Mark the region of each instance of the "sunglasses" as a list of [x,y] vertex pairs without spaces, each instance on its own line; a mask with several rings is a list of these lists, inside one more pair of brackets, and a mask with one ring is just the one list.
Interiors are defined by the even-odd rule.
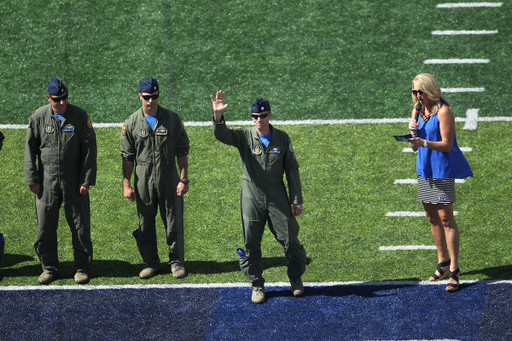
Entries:
[[66,94],[60,97],[54,97],[50,96],[50,97],[54,102],[59,103],[61,102],[59,101],[63,101],[67,99],[68,99],[68,93],[66,93]]
[[251,115],[252,118],[256,120],[259,118],[264,119],[268,117],[269,115],[269,113],[265,113],[265,114],[258,115],[252,114]]
[[159,94],[154,94],[156,95],[142,95],[142,98],[147,101],[149,101],[151,99],[155,100],[159,98]]
[[423,95],[425,92],[421,90],[412,90],[412,94],[416,96],[418,94]]

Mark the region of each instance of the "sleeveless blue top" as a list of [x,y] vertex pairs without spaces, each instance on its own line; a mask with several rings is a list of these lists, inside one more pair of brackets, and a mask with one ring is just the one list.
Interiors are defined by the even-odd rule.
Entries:
[[[467,161],[458,146],[455,133],[451,152],[443,152],[435,151],[429,148],[418,148],[417,163],[417,175],[422,175],[423,179],[432,178],[440,179],[449,178],[454,178],[461,179],[470,176],[474,176]],[[430,141],[442,141],[439,125],[438,115],[436,114],[426,121],[420,120],[418,132],[420,138]]]

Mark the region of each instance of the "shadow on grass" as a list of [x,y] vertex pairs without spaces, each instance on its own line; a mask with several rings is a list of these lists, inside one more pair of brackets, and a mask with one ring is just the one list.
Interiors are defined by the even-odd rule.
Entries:
[[[92,274],[93,277],[127,278],[137,276],[143,267],[143,264],[132,264],[126,261],[112,260],[94,260]],[[30,261],[34,261],[34,257],[15,255],[5,255],[3,269],[0,270],[2,278],[13,277],[38,277],[42,271],[41,263],[32,264],[16,268],[9,269],[7,268],[22,262]],[[59,271],[59,278],[64,279],[69,279],[73,278],[73,261],[67,261],[65,262],[60,262]],[[165,274],[165,270],[161,272]]]
[[16,264],[34,260],[34,257],[29,256],[25,255],[11,254],[4,254],[4,257],[2,267],[10,267],[16,265]]
[[[212,261],[185,261],[185,265],[187,272],[191,273],[204,274],[214,274],[240,271],[239,262],[237,261],[218,262]],[[284,257],[262,257],[262,266],[264,270],[271,268],[278,267],[287,266],[287,259]],[[307,257],[306,265],[310,264],[311,260]]]
[[[389,283],[384,282],[344,284],[320,286],[305,286],[305,296],[345,297],[350,296],[356,296],[364,298],[376,298],[391,297],[397,295],[401,290],[415,287],[420,285],[421,281],[416,279],[411,279],[407,280],[400,280],[394,283],[393,280]],[[292,296],[290,289],[279,287],[274,288],[270,287],[266,290],[265,294],[268,299],[282,297],[288,297]],[[445,293],[448,295],[455,295],[477,285],[482,285],[481,281],[470,283],[461,283],[458,291],[454,293]],[[433,291],[444,290],[444,282],[439,289],[437,285],[431,287]]]
[[465,272],[464,271],[462,275],[472,275],[481,274],[485,275],[490,278],[488,279],[501,280],[508,280],[512,279],[512,265],[503,265],[505,266],[492,267],[475,270]]
[[[133,264],[125,261],[115,260],[93,260],[93,267],[92,276],[96,278],[106,277],[107,278],[124,278],[137,277],[139,273],[144,267],[143,263]],[[33,257],[23,255],[7,254],[4,257],[4,265],[0,272],[2,277],[26,277],[39,276],[42,270],[40,263],[23,266],[19,268],[9,269],[8,268],[23,262],[31,262],[35,260]],[[240,270],[238,261],[217,262],[213,261],[185,261],[185,266],[188,273],[205,274],[215,274],[241,271]],[[287,265],[287,259],[283,257],[262,258],[263,270]],[[69,279],[73,278],[73,261],[60,262],[59,277],[62,279]],[[166,263],[162,263],[160,274],[170,274],[170,269]],[[307,264],[311,261],[308,257]]]

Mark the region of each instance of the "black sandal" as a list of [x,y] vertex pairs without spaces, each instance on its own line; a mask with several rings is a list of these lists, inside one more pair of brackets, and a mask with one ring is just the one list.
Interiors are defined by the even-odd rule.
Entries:
[[431,277],[434,279],[428,279],[431,281],[437,281],[442,280],[448,277],[449,273],[449,269],[444,271],[440,268],[445,267],[446,267],[450,265],[451,260],[448,260],[448,261],[440,263],[438,263],[436,269],[438,273],[442,276],[438,276],[435,272]]
[[449,276],[449,278],[455,279],[457,283],[447,283],[446,290],[446,291],[450,292],[454,292],[458,290],[459,288],[459,277],[456,276],[459,274],[460,274],[460,270],[458,269],[454,271],[450,271]]

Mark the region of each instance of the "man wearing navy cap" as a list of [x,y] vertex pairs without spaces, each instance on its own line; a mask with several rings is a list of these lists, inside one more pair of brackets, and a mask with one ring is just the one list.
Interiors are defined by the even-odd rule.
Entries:
[[90,233],[90,214],[89,187],[95,185],[97,169],[97,149],[95,133],[90,119],[83,109],[68,103],[68,89],[58,78],[52,77],[48,85],[47,100],[51,103],[36,110],[30,118],[27,132],[24,158],[26,183],[35,195],[35,204],[38,223],[38,232],[35,250],[42,264],[43,272],[37,281],[41,284],[48,284],[59,276],[59,263],[57,245],[57,231],[60,207],[64,201],[65,215],[72,234],[72,244],[74,252],[74,261],[73,268],[75,283],[80,284],[87,284],[92,267],[93,251]]
[[[179,115],[158,105],[159,94],[159,88],[157,80],[153,78],[144,78],[139,85],[139,96],[143,106],[130,116],[123,125],[120,143],[123,161],[123,176],[124,196],[132,201],[136,201],[139,218],[139,228],[133,233],[145,265],[138,277],[148,279],[160,272],[160,259],[158,253],[156,236],[155,219],[158,209],[164,224],[169,250],[169,265],[174,278],[184,278],[186,274],[184,263],[183,208],[183,195],[189,191],[188,165],[189,140],[184,128],[183,122]],[[129,183],[134,170],[134,187]],[[180,173],[179,177],[176,168],[176,159]]]
[[[211,96],[214,113],[214,137],[225,144],[237,147],[242,162],[243,176],[241,195],[241,214],[245,248],[240,254],[240,267],[247,279],[251,282],[252,294],[251,300],[255,303],[265,302],[264,287],[265,280],[262,276],[261,251],[261,241],[266,221],[277,241],[283,245],[288,264],[287,274],[291,284],[292,296],[301,296],[305,293],[301,277],[305,270],[306,262],[306,252],[298,240],[299,226],[295,217],[303,212],[303,201],[299,173],[299,166],[295,156],[289,136],[284,132],[273,127],[269,122],[272,114],[269,102],[261,98],[256,99],[251,108],[251,114],[255,127],[232,129],[226,126],[223,113],[229,103],[224,104],[225,92],[218,91],[215,98]],[[282,178],[286,174],[289,191],[289,196]]]

